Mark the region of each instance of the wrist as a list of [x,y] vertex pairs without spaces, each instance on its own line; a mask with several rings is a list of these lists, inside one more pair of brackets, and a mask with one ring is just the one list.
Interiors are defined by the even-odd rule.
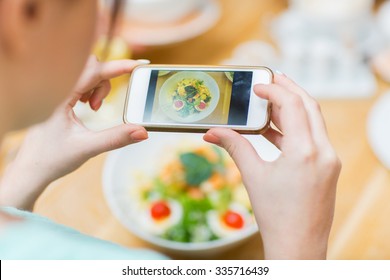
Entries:
[[40,172],[34,171],[33,164],[32,162],[29,166],[23,166],[25,165],[16,159],[6,170],[1,181],[0,190],[0,205],[14,207],[20,209],[31,211],[37,199],[45,189],[50,182],[42,176],[39,176]]
[[264,249],[265,259],[280,259],[305,260],[313,259],[315,260],[326,259],[327,254],[328,238],[328,234],[319,235],[315,235],[299,236],[286,232],[281,235],[270,235],[272,236],[263,235],[263,245]]

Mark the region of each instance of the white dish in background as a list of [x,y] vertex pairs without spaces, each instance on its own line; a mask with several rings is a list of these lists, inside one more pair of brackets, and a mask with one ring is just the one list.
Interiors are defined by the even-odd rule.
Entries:
[[181,1],[173,0],[133,0],[131,1],[127,1],[126,5],[125,14],[128,19],[134,20],[138,22],[147,23],[154,23],[161,24],[173,22],[180,20],[185,17],[192,12],[202,5],[204,0],[179,0]]
[[[169,151],[177,146],[186,143],[194,147],[207,144],[202,139],[203,134],[158,133],[149,133],[150,138],[146,141],[133,146],[129,146],[110,153],[107,158],[103,172],[103,188],[104,194],[110,208],[114,215],[122,224],[126,228],[131,232],[140,238],[149,242],[167,251],[205,258],[221,253],[240,244],[258,232],[257,226],[253,225],[243,229],[241,233],[217,240],[207,242],[193,243],[183,243],[166,240],[158,237],[142,229],[138,225],[134,217],[140,213],[135,213],[129,193],[129,186],[134,179],[131,171],[136,172],[141,169],[143,173],[152,176],[159,167],[158,161],[165,160],[160,155],[165,152],[169,158]],[[266,160],[272,161],[276,159],[280,153],[275,147],[261,136],[250,136],[249,139],[253,144],[258,153]]]
[[[293,79],[310,93],[313,97],[321,99],[339,99],[366,98],[371,96],[375,93],[377,86],[375,77],[368,66],[350,57],[336,46],[333,47],[323,42],[318,42],[314,44],[308,45],[306,43],[298,42],[296,38],[288,39],[279,46],[281,50],[281,55],[277,55],[277,50],[271,45],[262,41],[248,41],[237,46],[233,53],[232,57],[221,62],[226,65],[259,66],[267,66],[273,69],[277,69]],[[283,28],[289,26],[288,22],[283,22]],[[293,33],[288,29],[286,33]],[[353,68],[353,72],[348,70]],[[334,62],[335,65],[329,65]]]
[[336,0],[290,0],[292,6],[296,9],[301,13],[307,16],[316,20],[331,22],[342,22],[348,20],[366,16],[372,9],[374,5],[374,0],[342,0],[344,1]]
[[380,31],[383,33],[386,38],[388,43],[390,43],[390,1],[386,1],[381,5],[377,15],[377,20],[379,27]]
[[[175,74],[165,81],[160,90],[159,97],[159,102],[161,110],[170,118],[175,121],[179,122],[188,123],[199,121],[207,117],[214,111],[218,104],[220,96],[219,87],[215,80],[209,75],[203,72],[189,71],[183,71]],[[178,112],[173,109],[172,103],[169,98],[169,94],[173,92],[177,89],[177,84],[184,79],[193,79],[202,80],[204,84],[209,90],[211,95],[211,99],[210,103],[207,108],[203,111],[195,114],[190,115],[184,118],[178,115]]]
[[166,45],[181,42],[201,35],[215,25],[221,14],[220,6],[216,0],[204,0],[197,10],[191,13],[181,20],[175,22],[163,24],[145,24],[131,20],[125,20],[122,29],[122,36],[130,45],[153,46]]
[[241,44],[236,47],[231,58],[222,61],[222,64],[227,65],[233,65],[256,66],[266,66],[275,69],[279,64],[278,60],[278,56],[274,47],[270,44],[263,41],[257,40],[250,40],[252,41],[247,41]]
[[[367,98],[375,94],[377,87],[376,79],[369,66],[365,61],[365,56],[369,54],[375,46],[376,28],[373,20],[369,17],[362,17],[358,23],[351,23],[348,27],[344,24],[334,22],[334,25],[325,23],[316,18],[308,19],[295,9],[290,9],[277,17],[273,22],[271,32],[280,52],[278,69],[293,79],[310,93],[314,98],[329,99]],[[348,33],[348,41],[340,39],[346,37]],[[321,5],[326,5],[326,1],[321,1]]]
[[367,128],[368,137],[371,147],[378,158],[382,162],[384,166],[390,170],[390,92],[388,92],[379,98],[377,102],[373,107],[371,111],[368,119]]

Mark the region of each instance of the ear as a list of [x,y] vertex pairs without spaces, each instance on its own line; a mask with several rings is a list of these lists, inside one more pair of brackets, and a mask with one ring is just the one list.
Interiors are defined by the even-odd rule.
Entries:
[[10,55],[23,55],[27,50],[29,46],[28,45],[29,32],[33,26],[38,21],[43,4],[41,0],[0,0],[0,46]]

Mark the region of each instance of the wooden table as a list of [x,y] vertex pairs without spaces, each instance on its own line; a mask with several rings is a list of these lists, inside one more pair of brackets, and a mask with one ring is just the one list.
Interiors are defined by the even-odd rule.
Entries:
[[[371,99],[342,101],[338,100],[320,102],[327,122],[330,136],[343,162],[343,168],[338,188],[335,218],[330,240],[328,255],[330,259],[390,259],[390,172],[383,167],[373,154],[367,141],[366,130],[366,122],[369,111],[376,99],[388,86],[381,82],[377,95]],[[102,155],[90,161],[77,171],[51,185],[38,201],[35,211],[56,221],[75,228],[87,234],[116,242],[128,247],[151,247],[131,234],[112,216],[103,196],[101,182],[101,173],[106,155]],[[286,7],[286,1],[247,0],[243,1],[229,0],[221,0],[223,15],[217,26],[205,34],[195,39],[171,46],[150,49],[136,56],[150,59],[155,63],[174,63],[215,64],[230,56],[234,48],[241,42],[252,39],[270,40],[266,22]],[[261,238],[257,235],[241,247],[216,257],[220,259],[263,259]],[[8,154],[16,148],[21,138],[20,134],[8,136],[3,143],[2,154]],[[183,256],[171,256],[179,258]]]

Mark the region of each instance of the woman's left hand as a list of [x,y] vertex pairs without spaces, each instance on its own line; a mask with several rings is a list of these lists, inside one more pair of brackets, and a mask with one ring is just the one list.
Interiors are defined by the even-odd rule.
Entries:
[[135,67],[145,62],[130,60],[120,60],[102,63],[98,62],[95,57],[91,57],[74,91],[66,101],[59,106],[48,120],[31,128],[28,133],[14,162],[7,168],[0,186],[0,205],[11,206],[27,210],[31,210],[37,198],[51,182],[75,170],[88,160],[102,153],[142,141],[148,138],[148,134],[144,128],[136,125],[124,124],[113,128],[98,132],[91,131],[85,127],[75,114],[73,109],[78,101],[89,102],[91,108],[96,111],[101,107],[104,99],[110,91],[110,84],[109,80],[118,76],[130,73]]

